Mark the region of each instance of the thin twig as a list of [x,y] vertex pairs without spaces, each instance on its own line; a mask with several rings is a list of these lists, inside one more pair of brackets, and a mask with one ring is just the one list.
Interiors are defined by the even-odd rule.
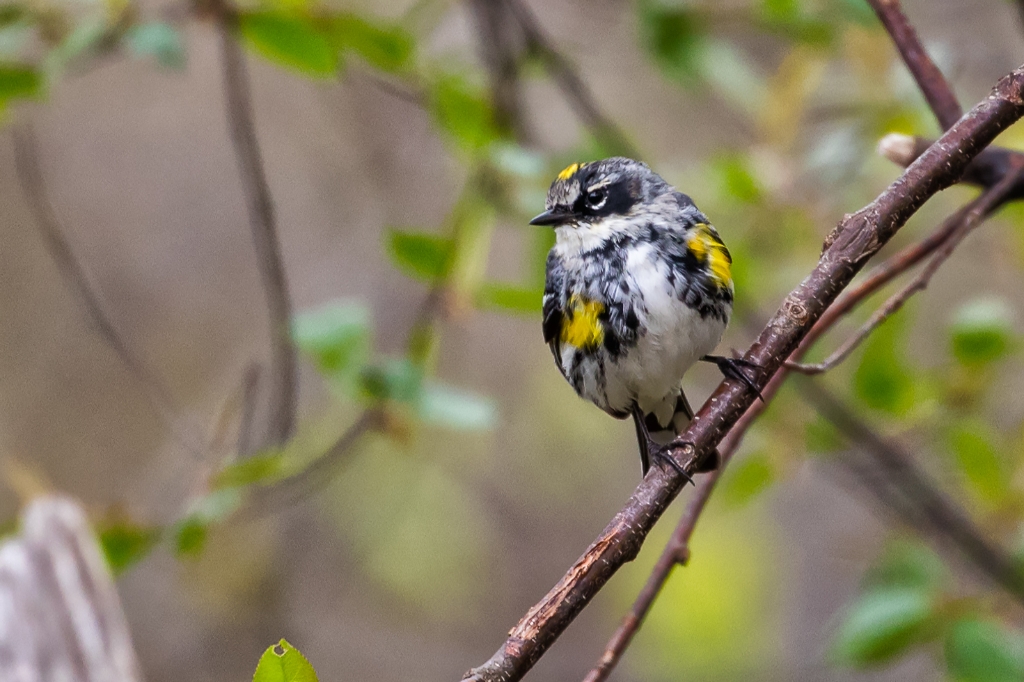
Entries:
[[1005,202],[1007,195],[1021,178],[1022,173],[1019,169],[1016,173],[1008,174],[995,186],[980,196],[978,200],[972,203],[972,208],[954,222],[955,227],[937,250],[931,260],[911,282],[888,299],[855,334],[850,337],[824,361],[814,364],[804,364],[787,360],[786,368],[803,374],[812,375],[826,372],[842,362],[876,329],[886,320],[901,309],[912,296],[926,288],[937,270],[944,264],[967,235],[981,224],[983,220]]
[[39,164],[37,147],[34,132],[28,123],[12,127],[17,177],[47,249],[67,287],[78,296],[94,328],[144,390],[146,397],[168,431],[180,445],[196,457],[202,457],[204,449],[179,426],[177,413],[169,391],[162,381],[133,350],[114,324],[98,291],[92,284],[85,268],[75,254],[47,194],[44,176]]
[[[997,184],[1005,175],[1024,164],[1024,153],[1000,147],[989,146],[964,169],[960,182],[985,188],[990,188]],[[893,133],[886,136],[879,142],[879,152],[893,162],[905,168],[909,165],[933,144],[933,140]],[[1014,200],[1024,198],[1024,179],[1021,179],[1008,194],[1007,200]]]
[[962,115],[962,109],[946,79],[927,53],[920,41],[914,29],[902,11],[899,0],[867,0],[889,33],[903,60],[913,76],[924,96],[943,129],[948,130]]
[[[762,390],[828,307],[865,264],[933,194],[955,183],[966,164],[1005,129],[1024,114],[1024,65],[1001,80],[990,95],[966,114],[871,204],[843,219],[828,237],[817,267],[790,293],[743,359],[761,368],[752,379]],[[647,534],[683,485],[684,477],[672,467],[652,468],[625,506],[550,592],[527,612],[494,655],[482,665],[466,673],[463,680],[511,682],[522,677],[622,565],[635,557]],[[755,401],[754,393],[738,381],[726,380],[715,390],[667,453],[684,472],[691,474]]]
[[265,445],[282,445],[292,436],[295,423],[297,403],[297,357],[290,330],[292,308],[279,240],[274,207],[255,130],[249,78],[247,74],[244,55],[235,37],[236,17],[222,0],[216,0],[212,4],[216,15],[220,40],[227,118],[248,211],[251,234],[267,305],[271,332],[271,359],[267,392],[269,396],[268,428]]
[[500,129],[511,135],[522,144],[529,144],[532,137],[527,127],[523,109],[518,51],[521,47],[516,44],[517,34],[511,30],[517,27],[508,4],[494,0],[468,0],[477,24],[478,40],[481,56],[487,67],[490,79],[491,99],[493,104],[496,122]]
[[991,542],[959,506],[942,494],[923,472],[918,469],[910,456],[899,447],[883,438],[858,418],[835,397],[816,382],[800,381],[799,388],[809,403],[853,443],[872,458],[873,466],[881,475],[873,482],[875,487],[882,479],[892,494],[906,498],[912,508],[919,510],[919,514],[906,514],[912,521],[916,516],[924,530],[956,547],[968,561],[968,565],[1001,587],[1020,604],[1024,606],[1024,574],[1015,560],[999,546]]
[[321,488],[331,480],[338,467],[345,461],[365,434],[381,429],[384,419],[383,413],[376,409],[367,409],[358,415],[356,419],[335,441],[332,445],[298,473],[266,487],[255,489],[249,508],[257,513],[264,513],[271,509],[289,505]]
[[243,373],[240,390],[240,403],[237,438],[236,451],[240,456],[245,456],[253,453],[256,449],[253,431],[259,393],[259,387],[261,375],[261,368],[258,362],[250,362]]
[[593,94],[573,63],[558,50],[530,10],[522,0],[503,0],[522,29],[527,41],[527,48],[541,59],[577,116],[598,140],[618,152],[635,157],[639,156],[638,151],[621,129],[601,111]]
[[404,83],[399,83],[384,77],[372,70],[365,70],[361,73],[376,87],[382,91],[398,99],[423,108],[428,106],[428,96],[421,86]]
[[610,639],[599,661],[584,679],[584,682],[603,682],[610,674],[631,642],[676,566],[685,565],[689,558],[689,542],[698,520],[718,479],[718,469],[700,481],[680,521],[630,610]]

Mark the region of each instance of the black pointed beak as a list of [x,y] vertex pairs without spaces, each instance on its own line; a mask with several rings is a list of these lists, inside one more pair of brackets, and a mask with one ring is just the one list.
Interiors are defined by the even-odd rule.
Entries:
[[556,209],[547,210],[533,218],[529,223],[531,225],[556,226],[563,224],[569,221],[572,216],[567,212]]

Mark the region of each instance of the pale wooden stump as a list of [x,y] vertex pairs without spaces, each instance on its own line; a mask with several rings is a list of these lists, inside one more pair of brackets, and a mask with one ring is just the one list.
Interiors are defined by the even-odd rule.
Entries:
[[0,545],[0,682],[139,682],[141,677],[125,619],[110,573],[96,540],[80,507],[66,498],[49,496],[34,500],[24,511],[21,533]]

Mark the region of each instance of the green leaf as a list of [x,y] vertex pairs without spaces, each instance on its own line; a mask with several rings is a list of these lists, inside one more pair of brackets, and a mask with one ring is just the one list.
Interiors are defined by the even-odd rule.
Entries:
[[482,285],[478,293],[477,300],[479,306],[486,309],[498,309],[513,312],[533,315],[539,313],[542,308],[543,290],[489,282]]
[[172,26],[162,22],[153,22],[136,25],[130,28],[124,35],[124,40],[132,51],[137,55],[154,57],[160,65],[169,68],[179,69],[184,67],[186,62],[186,55],[180,33]]
[[875,588],[886,587],[890,588],[899,587],[927,589],[937,589],[948,576],[948,572],[941,560],[929,547],[916,542],[897,542],[890,545],[879,560],[869,571],[865,577],[865,584]]
[[486,147],[500,137],[488,98],[477,88],[472,87],[464,78],[450,74],[443,74],[436,79],[429,89],[431,111],[438,127],[463,150],[475,152]]
[[1018,682],[1024,678],[1024,638],[1020,633],[1007,631],[991,622],[965,618],[955,623],[948,633],[945,644],[946,664],[951,678],[956,682]]
[[175,549],[178,556],[196,556],[203,550],[208,534],[208,528],[210,524],[224,519],[241,505],[242,497],[237,488],[222,488],[202,497],[193,504],[190,511],[174,528]]
[[741,155],[735,154],[727,154],[716,159],[712,167],[719,177],[722,193],[727,197],[748,204],[756,204],[762,202],[763,192],[759,183],[751,171],[747,159]]
[[353,51],[374,67],[387,72],[399,72],[408,65],[413,52],[414,44],[412,36],[402,28],[397,26],[372,23],[358,16],[349,14],[342,14],[329,19],[329,34],[337,49]]
[[747,504],[771,485],[775,477],[775,471],[770,459],[763,453],[754,453],[730,465],[723,478],[719,495],[729,506],[738,507]]
[[688,6],[666,6],[654,0],[639,3],[639,21],[642,43],[654,60],[668,75],[691,83],[696,80],[698,73],[697,59],[703,40],[704,28],[693,11]]
[[42,90],[42,78],[38,71],[26,65],[0,63],[0,104],[15,98],[27,98],[37,96]]
[[298,347],[312,358],[322,373],[336,379],[346,379],[354,375],[367,361],[370,348],[370,311],[363,302],[338,300],[302,313],[293,320],[292,334]]
[[492,400],[474,393],[432,381],[425,386],[420,398],[419,407],[419,416],[426,422],[461,430],[479,430],[492,428],[497,420],[497,410]]
[[224,467],[214,476],[212,484],[215,489],[246,486],[256,484],[263,484],[280,479],[284,474],[283,465],[284,459],[282,453],[277,452],[262,454],[257,454],[231,463]]
[[963,365],[973,367],[984,365],[1004,357],[1010,348],[1013,337],[1012,320],[1013,316],[1011,308],[1004,300],[987,298],[973,301],[962,306],[954,315],[950,329],[950,339],[953,355]]
[[905,313],[889,319],[873,332],[865,344],[861,360],[854,374],[854,389],[857,396],[864,404],[872,408],[899,416],[909,411],[914,404],[915,396],[914,378],[906,363],[896,352],[903,342],[902,331],[905,319]]
[[126,569],[143,559],[149,553],[159,540],[161,532],[159,528],[136,525],[128,520],[121,519],[110,523],[99,523],[98,532],[100,543],[112,572],[116,575],[123,573]]
[[259,11],[242,13],[239,18],[239,25],[242,38],[249,47],[270,61],[315,77],[331,77],[337,72],[339,61],[337,52],[329,40],[309,18],[280,12]]
[[925,640],[930,633],[930,620],[932,613],[932,599],[929,593],[918,588],[898,587],[871,590],[860,597],[848,611],[833,642],[832,653],[842,661],[857,667],[861,667],[886,661],[906,652],[911,646]]
[[178,523],[175,527],[174,533],[176,554],[180,557],[194,557],[199,555],[204,548],[208,533],[208,523],[200,519],[190,517]]
[[285,640],[281,639],[278,644],[270,647],[264,652],[260,659],[253,677],[253,682],[319,682],[313,667],[305,657]]
[[414,232],[392,229],[387,232],[387,251],[394,264],[407,275],[429,282],[434,282],[445,275],[449,266],[452,249],[452,239],[421,232]]
[[953,453],[960,468],[973,490],[983,499],[990,501],[1000,500],[1006,493],[1008,488],[1008,478],[999,455],[992,430],[978,420],[964,420],[956,422],[949,431],[947,437],[948,445]]
[[360,377],[360,391],[363,397],[372,401],[394,401],[406,403],[416,403],[420,398],[423,386],[423,371],[407,359],[390,360],[381,366],[372,366],[364,369]]

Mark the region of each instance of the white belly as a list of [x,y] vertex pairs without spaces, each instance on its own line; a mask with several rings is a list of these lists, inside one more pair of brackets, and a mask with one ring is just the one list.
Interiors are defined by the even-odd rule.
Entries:
[[669,397],[673,405],[684,374],[694,363],[717,347],[726,328],[726,323],[712,316],[704,317],[681,301],[670,283],[667,264],[652,262],[643,248],[630,255],[627,270],[636,290],[642,292],[646,309],[643,334],[625,356],[605,365],[608,406],[616,410],[628,409],[634,400],[645,413],[657,411]]

